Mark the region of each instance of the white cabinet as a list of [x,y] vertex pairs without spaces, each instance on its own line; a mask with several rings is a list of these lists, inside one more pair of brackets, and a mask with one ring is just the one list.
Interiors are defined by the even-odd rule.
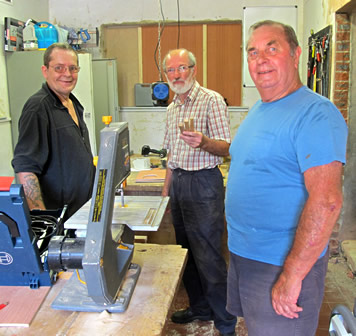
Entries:
[[[97,155],[100,139],[99,133],[104,126],[101,120],[102,115],[111,115],[114,121],[118,121],[119,115],[116,63],[116,59],[107,59],[93,60],[91,54],[84,53],[79,55],[79,64],[81,68],[79,73],[77,85],[73,92],[84,107],[84,119],[88,128],[93,155]],[[9,99],[12,130],[13,148],[16,144],[18,139],[18,122],[24,105],[28,98],[40,89],[45,80],[42,75],[41,68],[43,61],[43,55],[44,51],[29,51],[25,52],[6,52],[6,61]]]

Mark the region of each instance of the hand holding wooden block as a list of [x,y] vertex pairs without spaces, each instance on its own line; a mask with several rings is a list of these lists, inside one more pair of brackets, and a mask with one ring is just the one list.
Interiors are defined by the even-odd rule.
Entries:
[[183,123],[179,123],[179,126],[178,124],[181,133],[185,132],[184,131],[184,124]]
[[185,132],[183,131],[188,131],[193,132],[195,131],[194,124],[194,119],[192,116],[189,120],[187,119],[184,120],[184,123],[179,123],[179,126],[178,124],[181,133]]
[[194,127],[194,119],[192,116],[189,120],[189,130],[192,132],[194,132],[195,128]]
[[189,125],[188,119],[185,119],[184,122],[184,129],[185,131],[189,131],[190,130]]

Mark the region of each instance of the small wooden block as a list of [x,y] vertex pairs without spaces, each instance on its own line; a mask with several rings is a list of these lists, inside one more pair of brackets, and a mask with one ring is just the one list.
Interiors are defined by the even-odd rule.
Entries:
[[181,133],[185,132],[184,131],[184,124],[183,123],[179,123],[179,126],[178,124]]
[[194,127],[194,119],[192,116],[189,120],[189,130],[190,132],[194,132],[195,128]]

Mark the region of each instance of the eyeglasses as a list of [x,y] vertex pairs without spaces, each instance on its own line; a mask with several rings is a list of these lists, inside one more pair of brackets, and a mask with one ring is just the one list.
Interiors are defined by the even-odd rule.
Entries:
[[50,66],[52,65],[48,66],[53,68],[55,72],[60,73],[65,73],[67,69],[68,69],[70,73],[78,73],[80,71],[80,67],[79,66],[71,65],[70,66],[60,65]]
[[177,68],[167,68],[166,70],[167,74],[174,74],[177,69],[179,73],[185,73],[189,69],[194,67],[196,65],[192,65],[188,66],[186,65],[182,65]]

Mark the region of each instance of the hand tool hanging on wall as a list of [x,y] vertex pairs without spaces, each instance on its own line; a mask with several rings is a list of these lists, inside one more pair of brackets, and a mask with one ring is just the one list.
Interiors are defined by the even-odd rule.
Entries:
[[90,34],[89,34],[87,29],[80,28],[79,35],[82,41],[85,43],[89,40],[91,39],[91,38]]
[[331,26],[328,26],[316,33],[311,29],[310,31],[310,35],[308,39],[308,44],[309,50],[308,54],[307,71],[307,86],[312,90],[328,98],[329,80],[329,72],[330,46]]
[[322,89],[321,93],[323,96],[327,96],[328,94],[328,90],[327,75],[326,77],[327,71],[327,51],[329,42],[328,35],[324,35],[322,42],[322,46],[321,50],[322,54],[321,61],[321,71],[322,85]]
[[320,77],[321,69],[321,44],[318,40],[316,47],[316,75],[315,73],[316,81],[315,85],[316,89],[315,93],[316,92],[320,93],[321,91],[321,75]]
[[308,59],[308,63],[307,80],[307,85],[310,89],[311,83],[311,70],[313,66],[312,61],[313,63],[312,54],[313,48],[311,44],[309,46]]
[[317,66],[316,49],[316,43],[314,40],[312,53],[313,65],[313,73],[312,71],[313,77],[313,91],[316,92],[316,78]]

